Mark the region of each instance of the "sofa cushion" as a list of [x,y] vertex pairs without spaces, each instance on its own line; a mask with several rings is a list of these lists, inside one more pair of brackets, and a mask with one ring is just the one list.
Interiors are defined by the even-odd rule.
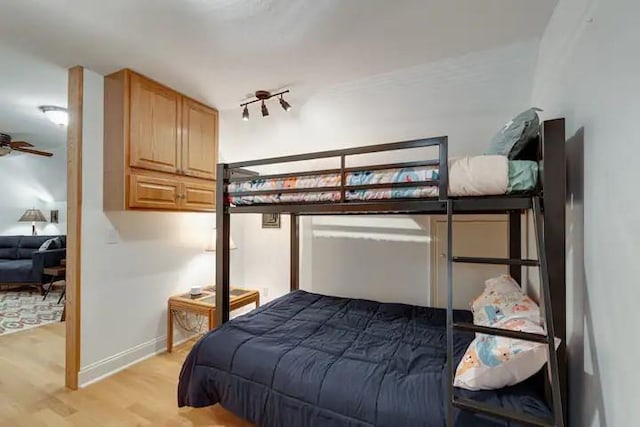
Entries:
[[51,238],[47,240],[39,247],[38,251],[43,251],[57,249],[59,248],[58,243],[58,238]]
[[8,259],[13,260],[17,259],[17,252],[19,243],[21,236],[0,236],[0,259]]
[[62,238],[61,240],[60,236],[58,236],[53,239],[53,244],[55,247],[55,249],[61,249],[65,248],[63,245]]
[[46,241],[56,236],[22,236],[18,248],[17,259],[31,259],[33,255],[33,252],[37,251],[45,241]]
[[32,261],[29,259],[24,259],[20,260],[0,260],[0,283],[29,283],[33,282],[32,271]]

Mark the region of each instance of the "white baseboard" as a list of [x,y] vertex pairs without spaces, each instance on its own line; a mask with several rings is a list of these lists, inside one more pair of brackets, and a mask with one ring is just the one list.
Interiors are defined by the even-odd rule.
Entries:
[[[166,351],[166,346],[167,336],[161,336],[119,353],[81,368],[78,377],[79,387],[83,388],[102,380],[137,363]],[[191,339],[193,337],[189,336],[179,341],[174,343],[174,347]]]

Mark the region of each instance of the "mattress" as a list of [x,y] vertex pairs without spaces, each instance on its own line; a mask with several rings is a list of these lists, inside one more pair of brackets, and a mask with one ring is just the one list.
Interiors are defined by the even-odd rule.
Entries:
[[[446,371],[446,310],[325,296],[301,291],[295,291],[231,321],[205,335],[193,348],[184,363],[179,379],[178,406],[202,407],[218,403],[247,420],[264,427],[289,426],[342,426],[357,427],[384,426],[441,427],[445,425],[447,380]],[[549,416],[550,412],[538,391],[528,382],[495,391],[474,392],[456,389],[457,395],[537,416]],[[455,410],[455,425],[462,427],[515,426],[519,424],[495,420],[468,412]],[[456,365],[474,337],[473,333],[457,332],[453,335]],[[472,315],[468,311],[455,311],[455,321],[472,321]]]
[[[536,162],[528,161],[509,161],[505,156],[489,156],[485,155],[455,159],[449,162],[449,196],[469,196],[500,195],[533,190],[537,186],[538,166]],[[314,202],[339,202],[341,197],[340,191],[297,192],[277,192],[283,189],[308,189],[326,187],[339,187],[341,183],[341,175],[336,173],[318,175],[269,179],[257,178],[247,181],[230,183],[228,192],[273,191],[273,193],[259,194],[230,195],[229,202],[235,206],[258,204]],[[349,172],[345,176],[346,189],[345,198],[349,201],[382,200],[387,199],[410,199],[438,197],[439,191],[437,185],[379,189],[365,189],[349,190],[348,187],[361,185],[407,183],[419,181],[431,181],[439,179],[439,172],[437,168],[429,167],[415,167],[368,171]]]

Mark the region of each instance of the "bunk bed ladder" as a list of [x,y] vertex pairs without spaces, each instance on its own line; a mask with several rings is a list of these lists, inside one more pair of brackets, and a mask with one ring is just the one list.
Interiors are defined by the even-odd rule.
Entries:
[[[561,399],[558,361],[555,346],[555,338],[550,291],[543,228],[543,218],[540,197],[532,197],[531,204],[533,209],[537,244],[538,260],[533,260],[510,258],[505,259],[487,258],[457,257],[453,256],[453,200],[447,200],[447,265],[448,285],[447,308],[447,374],[448,378],[447,389],[447,427],[454,427],[454,408],[480,413],[507,420],[516,422],[522,425],[564,427],[564,423]],[[465,398],[456,398],[454,394],[454,381],[456,367],[454,363],[453,336],[454,329],[459,330],[494,335],[543,343],[547,345],[548,364],[551,386],[553,418],[541,418],[513,411]],[[482,326],[466,323],[455,323],[453,317],[453,262],[467,263],[535,266],[539,267],[541,292],[543,303],[546,331],[546,335],[542,335]]]

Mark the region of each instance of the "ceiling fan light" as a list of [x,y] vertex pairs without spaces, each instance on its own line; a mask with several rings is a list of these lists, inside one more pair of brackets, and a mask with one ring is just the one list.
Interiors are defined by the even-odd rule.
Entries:
[[49,120],[53,123],[59,126],[68,126],[68,114],[67,109],[61,107],[51,106],[41,106],[40,109]]
[[279,102],[283,109],[288,112],[289,111],[293,108],[291,106],[286,100],[285,101],[281,95]]
[[261,110],[263,118],[269,115],[269,112],[263,100]]
[[249,119],[249,115],[248,106],[245,106],[242,114],[242,118],[244,121],[248,121]]

